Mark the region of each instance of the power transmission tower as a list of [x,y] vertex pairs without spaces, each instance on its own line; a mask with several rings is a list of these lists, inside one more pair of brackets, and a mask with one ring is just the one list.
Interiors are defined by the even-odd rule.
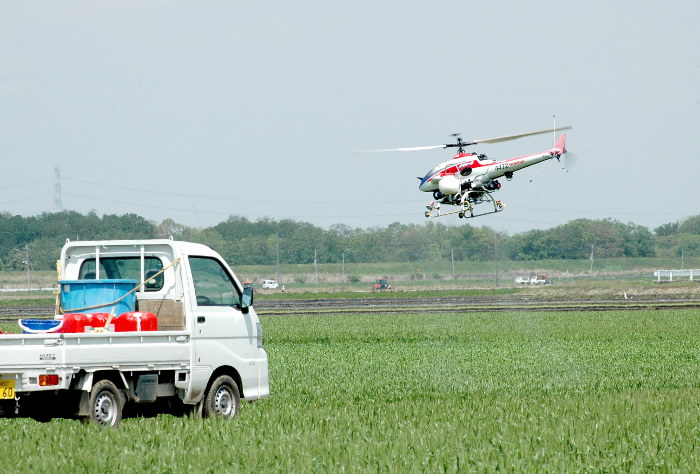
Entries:
[[62,211],[62,202],[61,179],[61,174],[60,167],[57,163],[54,170],[54,205],[56,211]]

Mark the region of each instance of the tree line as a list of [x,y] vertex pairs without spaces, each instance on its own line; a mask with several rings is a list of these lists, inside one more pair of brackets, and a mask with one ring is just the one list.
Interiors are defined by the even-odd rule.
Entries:
[[135,214],[98,216],[94,211],[84,215],[71,210],[28,217],[0,213],[0,270],[24,270],[29,261],[35,270],[53,269],[65,239],[79,240],[170,238],[203,243],[215,249],[233,265],[306,264],[310,263],[371,262],[414,262],[442,259],[467,260],[518,260],[573,259],[623,257],[643,257],[700,256],[700,215],[660,226],[652,231],[643,226],[606,219],[599,220],[579,219],[545,230],[534,230],[513,235],[496,231],[488,227],[465,224],[452,227],[431,220],[423,224],[407,224],[393,223],[385,227],[356,228],[343,224],[333,225],[327,230],[307,222],[284,219],[261,218],[254,221],[242,216],[232,216],[212,227],[199,229],[182,225],[170,219],[155,223]]

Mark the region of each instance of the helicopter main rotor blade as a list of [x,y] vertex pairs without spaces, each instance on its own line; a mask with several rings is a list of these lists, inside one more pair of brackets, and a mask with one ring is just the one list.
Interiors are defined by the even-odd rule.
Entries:
[[[467,146],[483,143],[495,143],[512,140],[528,136],[554,132],[571,129],[573,127],[567,126],[559,127],[523,133],[519,134],[472,141],[463,141],[459,138],[457,143],[416,147],[405,147],[384,149],[364,150],[353,152],[353,154],[362,154],[377,153],[392,152],[415,151],[427,150],[443,148],[458,147],[461,149]],[[459,134],[453,134],[453,136],[459,136]]]
[[495,143],[512,140],[528,136],[542,134],[547,133],[551,133],[562,130],[567,130],[573,128],[569,126],[563,126],[561,127],[553,128],[530,132],[527,132],[519,134],[486,139],[476,140],[470,143],[478,144],[479,143]]
[[432,146],[412,147],[395,148],[385,149],[365,150],[361,150],[354,153],[356,154],[378,153],[389,152],[415,151],[426,150],[442,148],[446,148],[447,145],[436,145]]

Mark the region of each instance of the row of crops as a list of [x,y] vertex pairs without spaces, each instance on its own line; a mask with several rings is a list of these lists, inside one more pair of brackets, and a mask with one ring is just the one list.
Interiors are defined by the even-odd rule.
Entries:
[[104,430],[69,419],[40,423],[27,419],[0,419],[0,442],[13,448],[4,450],[4,464],[19,469],[101,471],[128,470],[183,471],[453,471],[567,471],[590,470],[621,471],[659,470],[696,471],[700,466],[700,365],[700,323],[696,309],[659,311],[454,313],[397,313],[321,314],[263,318],[266,348],[269,354],[272,397],[243,407],[240,417],[231,422],[165,415],[127,418],[118,430]]

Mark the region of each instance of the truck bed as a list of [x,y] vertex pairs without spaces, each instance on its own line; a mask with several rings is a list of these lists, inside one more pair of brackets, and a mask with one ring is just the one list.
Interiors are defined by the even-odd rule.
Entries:
[[145,370],[184,369],[189,368],[190,340],[189,334],[184,331],[145,331],[135,332],[16,334],[0,334],[0,357],[3,375],[23,372],[29,369],[50,370],[69,369],[91,371],[103,369]]

